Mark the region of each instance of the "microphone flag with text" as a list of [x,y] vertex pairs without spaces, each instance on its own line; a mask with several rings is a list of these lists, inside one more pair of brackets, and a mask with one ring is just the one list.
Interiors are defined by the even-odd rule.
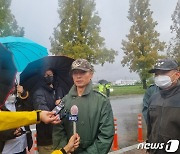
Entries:
[[69,120],[73,122],[73,134],[76,134],[76,123],[78,120],[78,107],[75,105],[73,105],[70,110],[71,114],[69,117]]

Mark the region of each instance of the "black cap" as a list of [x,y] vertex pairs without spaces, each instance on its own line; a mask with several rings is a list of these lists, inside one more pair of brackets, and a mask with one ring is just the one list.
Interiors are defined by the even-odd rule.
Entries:
[[168,71],[173,70],[177,70],[178,68],[178,64],[176,63],[177,62],[171,59],[161,59],[157,61],[153,69],[149,70],[149,73],[154,73],[158,70],[165,70],[167,71],[170,70]]

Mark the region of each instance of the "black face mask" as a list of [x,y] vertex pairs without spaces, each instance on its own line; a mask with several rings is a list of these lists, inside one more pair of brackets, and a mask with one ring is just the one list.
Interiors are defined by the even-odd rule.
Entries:
[[46,76],[48,77],[44,77],[44,82],[45,80],[46,84],[50,85],[53,84],[53,80],[54,80],[53,76]]

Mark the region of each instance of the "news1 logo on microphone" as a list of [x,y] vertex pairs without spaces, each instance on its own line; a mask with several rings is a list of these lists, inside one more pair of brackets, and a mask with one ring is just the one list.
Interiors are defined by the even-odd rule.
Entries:
[[74,104],[71,108],[71,115],[69,115],[69,119],[70,121],[74,121],[74,122],[78,121],[78,107],[75,105]]

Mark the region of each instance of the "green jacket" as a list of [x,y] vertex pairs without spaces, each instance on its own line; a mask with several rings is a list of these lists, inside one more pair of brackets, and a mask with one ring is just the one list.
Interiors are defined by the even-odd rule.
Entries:
[[[77,96],[77,92],[75,86],[72,87],[69,93],[69,94],[64,97],[65,105],[65,109],[70,110],[73,105],[77,105],[78,109],[77,134],[78,133],[81,139],[79,148],[75,151],[75,153],[82,154],[107,154],[109,151],[113,140],[114,132],[113,112],[112,111],[111,105],[108,98],[102,94],[92,89],[92,83],[90,83],[86,88],[82,96],[81,97]],[[55,149],[61,148],[65,146],[70,137],[72,136],[73,132],[73,127],[72,122],[66,118],[65,117],[60,124],[54,126],[53,135],[53,144]]]

